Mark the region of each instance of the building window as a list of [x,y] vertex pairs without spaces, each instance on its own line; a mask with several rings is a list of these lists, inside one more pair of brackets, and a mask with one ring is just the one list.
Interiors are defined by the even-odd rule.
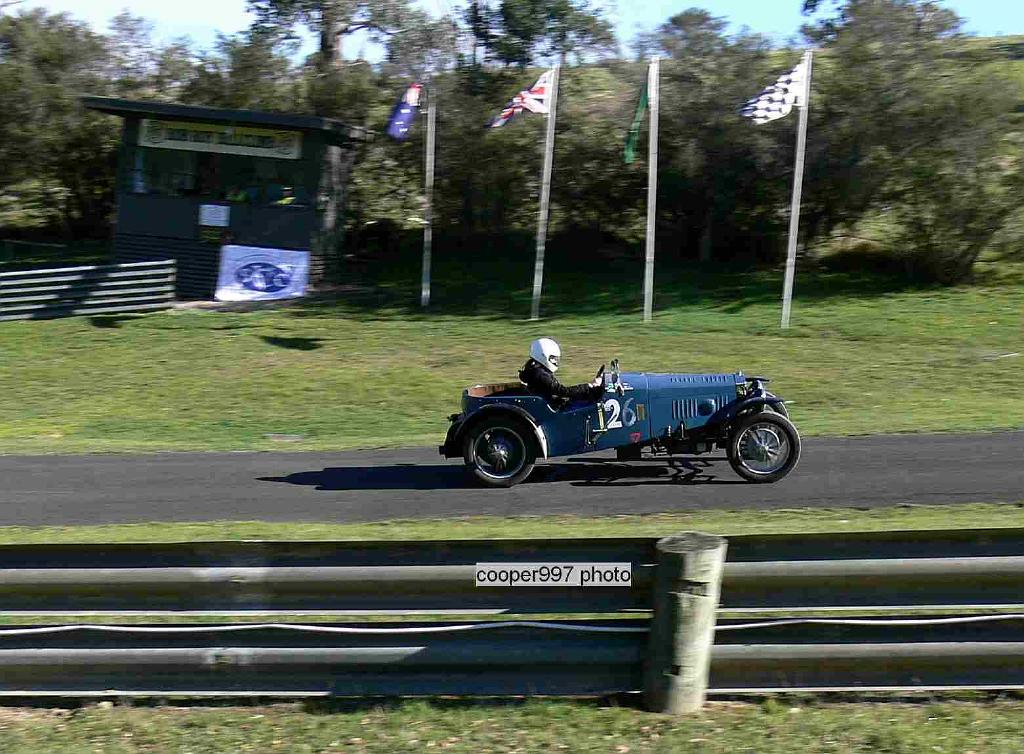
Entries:
[[143,147],[134,147],[130,162],[132,169],[128,172],[125,190],[130,193],[176,196],[195,196],[205,200],[253,204],[251,205],[304,206],[310,204],[311,188],[305,185],[306,174],[300,161],[236,155]]

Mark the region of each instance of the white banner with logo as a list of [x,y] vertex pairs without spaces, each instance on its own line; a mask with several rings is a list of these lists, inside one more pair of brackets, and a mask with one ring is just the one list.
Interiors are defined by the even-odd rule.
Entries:
[[142,119],[138,142],[140,146],[146,147],[289,159],[299,159],[301,152],[302,132],[292,130],[282,130],[206,123]]
[[236,245],[221,246],[220,268],[215,298],[219,301],[245,301],[283,299],[303,296],[308,282],[309,262],[309,252]]

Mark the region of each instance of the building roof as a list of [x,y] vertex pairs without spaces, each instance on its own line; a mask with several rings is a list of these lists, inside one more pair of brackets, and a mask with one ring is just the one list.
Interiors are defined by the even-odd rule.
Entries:
[[158,102],[139,101],[97,96],[83,96],[81,100],[86,108],[123,117],[149,117],[171,120],[194,121],[243,125],[256,125],[325,133],[330,141],[341,143],[357,141],[371,141],[374,133],[364,128],[350,126],[336,119],[307,115],[248,110],[241,110]]

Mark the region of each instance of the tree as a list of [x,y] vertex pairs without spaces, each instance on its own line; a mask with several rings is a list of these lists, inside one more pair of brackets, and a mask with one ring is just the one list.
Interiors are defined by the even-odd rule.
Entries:
[[[779,252],[786,219],[778,208],[784,207],[792,156],[791,124],[759,130],[737,115],[737,108],[774,74],[768,41],[760,36],[746,33],[729,36],[725,20],[693,7],[673,16],[637,43],[642,58],[656,54],[666,59],[662,66],[661,194],[659,200],[659,237],[661,246],[675,249],[679,256],[754,258],[771,261]],[[644,171],[646,166],[638,163],[633,170]],[[639,88],[641,81],[638,76],[632,88]]]
[[[21,198],[17,203],[25,217],[46,218],[42,223],[54,225],[57,217],[66,231],[104,229],[112,207],[113,163],[119,131],[102,117],[85,113],[78,99],[81,93],[109,93],[105,67],[106,49],[103,38],[63,14],[49,14],[38,8],[0,18],[0,79],[3,89],[4,108],[0,109],[0,185],[6,194]],[[18,218],[9,218],[7,222],[18,223]]]
[[636,104],[632,97],[622,97],[622,92],[638,91],[639,72],[634,65],[612,64],[605,66],[571,68],[563,72],[558,154],[552,187],[555,227],[563,234],[586,241],[587,247],[607,246],[614,237],[623,245],[640,242],[645,226],[645,207],[638,199],[644,196],[646,173],[642,165],[631,169],[623,165],[623,149],[625,133]]
[[[819,9],[822,4],[822,0],[803,0],[802,5],[802,14],[809,15],[815,13]],[[831,0],[832,4],[834,5],[840,0]]]
[[840,227],[852,227],[868,216],[886,220],[892,229],[890,243],[914,277],[950,282],[968,277],[975,259],[1016,204],[1014,187],[1019,181],[1018,156],[1009,149],[1005,138],[1018,91],[997,66],[983,64],[958,54],[964,43],[960,33],[961,21],[953,12],[921,0],[851,0],[843,5],[838,22],[830,19],[807,29],[811,41],[821,46],[810,132],[807,215],[812,234],[825,235]]
[[385,77],[397,76],[407,81],[411,79],[422,80],[437,72],[446,70],[455,58],[458,30],[452,19],[443,19],[430,21],[423,20],[389,37],[384,63],[380,68]]
[[156,50],[153,63],[150,85],[155,96],[168,101],[182,101],[185,96],[185,91],[196,76],[196,57],[189,39],[185,37],[171,42],[165,46]]
[[549,0],[547,8],[547,47],[541,49],[544,54],[561,56],[564,61],[567,55],[574,55],[578,63],[582,63],[590,55],[599,57],[618,53],[617,42],[611,24],[604,17],[602,11],[585,0]]
[[589,55],[602,56],[615,51],[615,39],[611,26],[600,11],[585,0],[499,0],[496,8],[484,0],[473,0],[464,13],[473,41],[473,61],[476,66],[476,52],[482,46],[485,60],[494,60],[508,66],[527,67],[542,57],[558,56],[564,59],[572,53],[581,59]]
[[113,18],[109,25],[110,32],[106,37],[107,57],[109,69],[106,76],[114,83],[116,95],[126,97],[147,98],[153,95],[148,85],[155,71],[154,60],[156,52],[152,37],[152,24],[141,17],[133,16],[125,9]]
[[471,64],[475,68],[483,61],[478,60],[478,53],[482,47],[483,59],[487,57],[492,47],[493,38],[492,27],[493,23],[492,14],[487,0],[471,0],[463,13],[463,19],[466,23],[471,37],[472,52]]
[[695,62],[707,59],[722,52],[730,43],[726,35],[727,19],[714,17],[704,9],[691,8],[673,16],[653,33],[641,36],[640,43],[649,54],[658,53],[664,56],[676,58],[685,57]]
[[219,35],[213,50],[201,54],[188,83],[182,90],[182,101],[219,107],[276,111],[292,111],[304,109],[300,74],[291,63],[287,53],[295,48],[278,34],[256,27],[234,35]]
[[[374,40],[386,43],[394,35],[427,23],[427,17],[407,0],[249,0],[249,7],[257,15],[257,26],[277,32],[289,30],[301,23],[319,36],[319,47],[314,63],[317,75],[335,84],[342,70],[341,43],[345,38],[358,32],[367,32]],[[318,115],[338,115],[324,110],[331,101],[327,98],[313,103]]]

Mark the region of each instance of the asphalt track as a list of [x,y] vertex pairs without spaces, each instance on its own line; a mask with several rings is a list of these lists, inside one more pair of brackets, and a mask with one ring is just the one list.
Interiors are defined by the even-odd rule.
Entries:
[[0,525],[51,525],[170,521],[248,520],[293,521],[367,521],[401,518],[442,518],[474,515],[603,514],[647,513],[705,508],[744,509],[827,507],[1024,501],[1024,431],[977,434],[896,435],[846,438],[806,438],[802,462],[788,478],[772,486],[742,483],[722,457],[675,461],[671,466],[662,459],[623,465],[601,454],[562,459],[541,465],[529,482],[508,490],[485,490],[471,485],[457,461],[442,461],[433,448],[325,453],[168,453],[137,455],[0,456]]

